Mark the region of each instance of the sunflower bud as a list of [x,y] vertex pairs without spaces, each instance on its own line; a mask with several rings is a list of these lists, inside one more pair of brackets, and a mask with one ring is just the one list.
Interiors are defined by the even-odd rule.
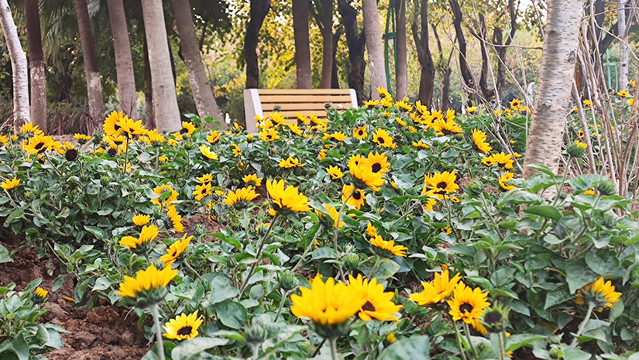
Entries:
[[494,333],[498,333],[505,330],[508,319],[509,309],[502,306],[498,304],[494,304],[493,306],[486,308],[482,316],[481,321],[484,326],[488,332]]
[[567,152],[571,157],[578,158],[582,158],[585,153],[586,148],[587,150],[587,146],[585,143],[581,142],[577,140],[567,146]]
[[562,357],[562,352],[559,348],[555,347],[552,347],[549,351],[549,355],[550,359],[561,359]]
[[615,187],[615,185],[612,181],[608,180],[601,180],[596,186],[597,191],[603,196],[612,195],[616,192]]
[[193,231],[194,235],[198,237],[200,237],[206,234],[207,233],[206,228],[203,224],[198,224],[194,227]]
[[108,176],[102,176],[100,179],[100,181],[101,185],[105,186],[109,184],[111,180]]
[[77,160],[78,156],[78,151],[75,149],[70,149],[65,152],[65,157],[67,161],[73,161]]
[[281,274],[280,279],[280,285],[283,290],[288,292],[294,289],[298,286],[298,281],[295,275],[296,274],[291,271],[286,271]]
[[32,301],[37,304],[42,304],[46,302],[47,300],[48,295],[48,291],[40,287],[37,287],[37,288],[32,296]]
[[344,257],[344,266],[348,271],[352,271],[357,269],[359,267],[360,261],[358,254],[350,253]]
[[470,182],[466,188],[465,189],[466,193],[467,193],[472,196],[478,196],[484,192],[484,186],[482,182],[475,180],[471,182]]
[[254,325],[246,330],[245,335],[246,342],[251,346],[257,346],[263,342],[267,337],[268,333],[266,328],[259,325]]
[[227,261],[227,265],[230,269],[234,268],[238,266],[238,262],[236,258],[234,256],[230,256]]

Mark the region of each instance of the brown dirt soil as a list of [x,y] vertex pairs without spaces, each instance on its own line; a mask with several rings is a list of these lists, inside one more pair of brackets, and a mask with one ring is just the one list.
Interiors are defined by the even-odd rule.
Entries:
[[[22,291],[33,279],[42,278],[41,287],[49,291],[49,297],[46,305],[50,310],[39,320],[44,323],[48,322],[60,326],[71,333],[62,335],[64,348],[45,354],[51,360],[109,360],[113,359],[132,360],[141,359],[151,346],[144,336],[144,330],[137,327],[138,318],[132,313],[127,315],[127,311],[121,311],[105,302],[89,311],[85,306],[76,307],[72,300],[74,293],[74,279],[69,275],[60,289],[52,292],[52,283],[60,274],[60,262],[54,257],[48,254],[39,259],[37,249],[25,248],[12,255],[14,262],[0,264],[0,286],[4,286],[12,282],[16,283],[17,289]],[[19,247],[21,243],[20,237],[8,236],[3,232],[0,236],[0,242],[11,251]]]

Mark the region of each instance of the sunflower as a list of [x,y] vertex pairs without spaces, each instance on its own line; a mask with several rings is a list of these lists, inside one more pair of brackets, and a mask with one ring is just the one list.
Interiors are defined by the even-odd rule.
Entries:
[[484,309],[491,305],[487,300],[488,292],[484,292],[479,288],[471,289],[473,288],[468,287],[462,282],[460,282],[453,292],[453,299],[446,301],[450,307],[449,313],[452,317],[454,321],[462,320],[468,324],[472,324],[473,321],[480,319]]
[[201,185],[196,185],[196,190],[191,194],[195,196],[195,200],[199,201],[212,194],[212,186],[211,182],[207,182]]
[[413,111],[413,106],[409,104],[409,99],[407,98],[405,98],[400,101],[396,101],[395,105],[398,109],[403,110],[407,112],[409,112]]
[[358,313],[359,317],[365,321],[369,321],[374,318],[381,321],[389,320],[396,321],[400,320],[393,315],[398,313],[402,306],[394,304],[392,300],[395,294],[392,292],[384,292],[384,288],[382,284],[377,284],[377,279],[374,278],[369,281],[367,278],[365,281],[360,273],[356,279],[350,274],[348,287],[358,294],[361,299],[365,300]]
[[441,273],[436,273],[432,282],[421,282],[424,289],[421,293],[415,293],[410,295],[410,299],[423,306],[424,305],[438,303],[446,299],[453,291],[457,286],[461,278],[460,274],[456,274],[451,280],[449,277],[449,272],[446,266]]
[[286,124],[286,119],[282,114],[278,112],[274,112],[269,115],[270,119],[275,123],[279,125],[283,125]]
[[440,199],[444,199],[446,195],[453,193],[460,189],[456,183],[457,177],[454,170],[451,172],[435,173],[432,175],[425,177],[425,185],[423,194],[428,195],[432,195],[436,196]]
[[262,141],[269,142],[280,139],[279,132],[272,128],[265,131],[260,132],[259,134],[260,138]]
[[576,303],[580,305],[585,303],[592,304],[593,308],[601,312],[605,308],[614,308],[613,303],[618,302],[620,297],[622,294],[618,292],[615,292],[615,287],[611,285],[611,281],[604,282],[604,278],[600,277],[598,280],[580,289],[576,296]]
[[622,98],[626,98],[626,97],[630,96],[629,92],[625,90],[622,90],[617,93],[618,96]]
[[35,295],[42,300],[46,300],[47,297],[49,292],[46,290],[40,287],[37,287],[35,291]]
[[389,172],[390,164],[387,157],[385,153],[379,154],[377,151],[375,154],[371,153],[368,156],[367,161],[367,165],[370,166],[372,173],[385,173]]
[[239,157],[240,156],[242,152],[240,147],[236,144],[232,144],[231,146],[232,148],[232,152],[235,157]]
[[157,131],[157,129],[153,129],[153,130],[147,132],[146,135],[147,140],[149,145],[158,145],[162,144],[166,142],[166,138]]
[[513,99],[510,103],[510,105],[511,109],[515,110],[519,110],[519,109],[521,106],[521,100],[517,99]]
[[143,226],[150,222],[150,215],[145,215],[139,214],[134,216],[133,216],[132,220],[135,225],[138,226]]
[[181,222],[182,218],[178,213],[176,208],[175,205],[171,205],[167,207],[167,215],[172,224],[175,231],[180,233],[184,231],[184,227],[182,223]]
[[[154,193],[159,196],[158,197],[151,199],[152,203],[161,207],[168,207],[172,202],[177,200],[178,196],[178,192],[175,191],[172,186],[167,184],[164,184],[153,189]],[[161,202],[159,198],[162,197],[165,192],[168,192],[169,196],[167,197]]]
[[357,127],[353,130],[353,137],[358,138],[356,139],[364,140],[368,135],[367,131],[367,127],[366,125],[362,125]]
[[130,236],[125,236],[119,241],[120,245],[128,247],[132,249],[136,249],[137,247],[153,240],[156,238],[159,232],[157,227],[154,224],[149,226],[144,226],[141,231],[140,236],[137,238]]
[[393,139],[388,133],[386,130],[380,128],[375,132],[373,134],[373,141],[382,147],[389,148],[393,149],[396,148],[396,144],[394,144]]
[[136,298],[140,306],[146,306],[161,301],[165,293],[165,288],[177,274],[177,270],[174,270],[170,267],[166,267],[160,271],[153,264],[146,269],[137,271],[136,277],[124,276],[124,281],[119,284],[119,291],[115,294],[124,297],[129,297]]
[[142,120],[136,121],[130,118],[126,115],[119,117],[117,125],[119,125],[119,133],[130,139],[137,135],[144,135],[148,132],[142,124]]
[[186,134],[190,138],[195,131],[196,129],[196,126],[191,122],[184,122],[183,120],[182,124],[182,128],[180,131],[181,134]]
[[363,105],[369,108],[372,108],[379,105],[380,103],[380,101],[378,100],[368,100],[364,102]]
[[199,177],[196,177],[196,181],[197,179],[200,183],[201,184],[211,183],[213,180],[213,175],[211,174],[206,174]]
[[301,161],[297,158],[290,157],[286,160],[282,159],[278,165],[282,168],[288,168],[303,167],[306,165],[299,162]]
[[293,186],[289,186],[285,188],[285,184],[284,180],[274,181],[267,180],[266,188],[273,202],[273,206],[276,211],[282,211],[305,212],[310,210],[307,197],[299,193],[299,190]]
[[454,115],[452,118],[447,115],[446,119],[442,118],[433,121],[432,126],[438,136],[440,136],[448,133],[452,134],[457,133],[461,133],[462,129],[454,120]]
[[486,154],[489,154],[492,149],[492,148],[489,143],[486,142],[486,140],[487,136],[485,132],[478,130],[474,129],[472,133],[473,140],[476,147],[481,151]]
[[327,154],[327,149],[322,149],[318,154],[318,156],[317,156],[320,160],[324,160],[326,158]]
[[370,238],[374,238],[378,236],[377,230],[375,226],[370,222],[367,224],[366,233]]
[[473,107],[468,108],[467,107],[466,112],[471,114],[475,112],[476,110],[477,112],[478,107],[473,106]]
[[259,178],[257,175],[258,174],[250,174],[252,175],[247,175],[242,178],[243,182],[247,184],[251,184],[257,187],[261,186],[261,185],[263,178]]
[[341,132],[337,132],[329,134],[327,133],[326,133],[323,135],[322,140],[334,140],[338,142],[341,142],[345,140],[345,139],[349,137],[345,134]]
[[[339,212],[337,208],[333,207],[328,204],[324,204],[324,208],[328,214],[329,214],[332,219],[332,226],[334,227],[339,217]],[[317,210],[315,210],[316,214],[321,217],[325,217],[323,213]],[[339,221],[339,228],[343,227],[345,223],[343,221]]]
[[378,235],[374,238],[370,239],[371,244],[378,250],[380,250],[382,255],[387,255],[390,253],[393,255],[401,257],[406,257],[406,252],[408,248],[402,245],[395,245],[394,240],[388,241],[383,240],[381,236]]
[[512,169],[513,167],[514,161],[511,154],[506,154],[503,152],[498,154],[494,154],[488,157],[482,159],[482,163],[490,167],[496,164],[502,166],[506,169]]
[[323,338],[335,338],[340,336],[348,330],[345,327],[339,326],[343,324],[359,311],[366,301],[362,298],[360,293],[354,290],[341,282],[337,282],[332,278],[327,279],[325,283],[322,279],[322,276],[318,274],[310,282],[311,288],[300,288],[301,295],[291,295],[292,304],[291,309],[291,313],[299,318],[309,318],[315,326],[314,328]]
[[193,236],[187,237],[187,234],[184,234],[183,238],[175,242],[167,249],[167,253],[159,258],[164,264],[165,266],[169,266],[174,263],[181,254],[183,254],[191,240],[192,240]]
[[345,202],[348,197],[351,196],[348,200],[347,204],[359,210],[365,202],[365,196],[364,192],[360,189],[355,189],[353,185],[344,185],[342,192],[343,196],[342,197],[342,202]]
[[74,137],[80,144],[83,144],[91,140],[92,138],[91,136],[83,134],[77,133],[76,134],[75,132]]
[[14,179],[8,179],[3,182],[0,186],[1,187],[6,190],[10,190],[18,186],[20,182],[20,179],[17,179],[17,177],[12,178]]
[[180,341],[193,339],[199,335],[198,329],[204,321],[202,317],[198,317],[198,312],[197,310],[190,315],[182,314],[172,319],[163,326],[165,333],[162,335],[167,338]]
[[122,112],[112,111],[106,118],[103,126],[104,132],[107,136],[119,136],[121,132],[121,127],[119,123],[121,118],[125,116]]
[[429,145],[425,144],[420,138],[419,142],[412,142],[412,145],[417,148],[421,148],[428,149],[429,147]]
[[27,142],[23,145],[24,149],[27,153],[34,155],[39,154],[48,149],[51,144],[54,140],[51,136],[46,136],[41,133],[38,133]]
[[35,135],[41,134],[44,132],[39,128],[39,124],[34,126],[32,122],[26,122],[20,129],[20,133],[24,134],[28,134],[31,133]]
[[343,177],[345,175],[344,174],[340,168],[336,166],[331,166],[326,169],[327,173],[331,176],[331,180],[337,180]]
[[349,168],[351,175],[355,178],[360,181],[368,187],[375,191],[379,191],[379,187],[384,184],[385,181],[383,177],[383,173],[381,172],[382,166],[379,162],[377,164],[380,170],[379,172],[373,172],[373,170],[369,160],[367,159],[364,159],[356,161],[349,161]]
[[502,189],[506,190],[507,191],[511,190],[516,189],[516,187],[505,183],[513,179],[515,175],[511,172],[507,171],[499,178],[499,183]]
[[298,112],[297,114],[296,112],[296,116],[298,120],[307,125],[310,124],[310,119],[301,113]]
[[219,141],[223,133],[221,133],[215,130],[211,130],[206,138],[206,139],[210,144],[214,144]]
[[303,130],[301,130],[297,124],[293,123],[289,123],[288,126],[289,130],[293,133],[299,136],[303,136]]
[[244,188],[239,189],[234,192],[230,190],[224,200],[227,205],[232,206],[240,205],[244,204],[253,200],[259,196],[259,194],[255,193],[255,190],[253,186],[249,186]]
[[209,159],[214,160],[218,160],[218,156],[214,151],[213,153],[207,145],[201,145],[199,148],[199,149],[203,156],[204,156]]

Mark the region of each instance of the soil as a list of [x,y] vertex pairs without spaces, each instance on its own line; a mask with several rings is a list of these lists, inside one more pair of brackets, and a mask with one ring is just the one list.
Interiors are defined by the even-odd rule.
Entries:
[[[0,286],[5,286],[12,282],[16,284],[17,290],[22,290],[33,280],[43,278],[40,287],[50,291],[46,305],[50,310],[39,319],[43,323],[50,323],[60,326],[71,333],[62,334],[64,348],[44,354],[49,360],[109,360],[113,359],[132,360],[141,359],[151,346],[144,336],[144,330],[137,326],[138,318],[133,313],[113,307],[102,301],[95,308],[88,310],[86,306],[75,306],[73,300],[75,284],[72,276],[68,275],[66,280],[58,290],[52,292],[52,283],[60,274],[60,262],[54,257],[48,254],[38,259],[38,250],[31,248],[24,248],[12,255],[14,262],[0,264]],[[22,244],[21,238],[3,233],[0,237],[0,242],[11,252]]]

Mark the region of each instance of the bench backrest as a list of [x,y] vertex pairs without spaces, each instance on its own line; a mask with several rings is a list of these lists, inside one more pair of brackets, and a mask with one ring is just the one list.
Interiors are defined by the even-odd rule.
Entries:
[[257,132],[255,116],[257,115],[261,117],[267,116],[274,111],[276,105],[280,108],[279,112],[287,119],[292,121],[296,121],[298,113],[308,116],[313,113],[320,118],[326,118],[326,114],[325,103],[331,103],[333,108],[340,110],[351,108],[357,108],[357,98],[354,89],[244,89],[244,100],[247,132],[252,133]]

